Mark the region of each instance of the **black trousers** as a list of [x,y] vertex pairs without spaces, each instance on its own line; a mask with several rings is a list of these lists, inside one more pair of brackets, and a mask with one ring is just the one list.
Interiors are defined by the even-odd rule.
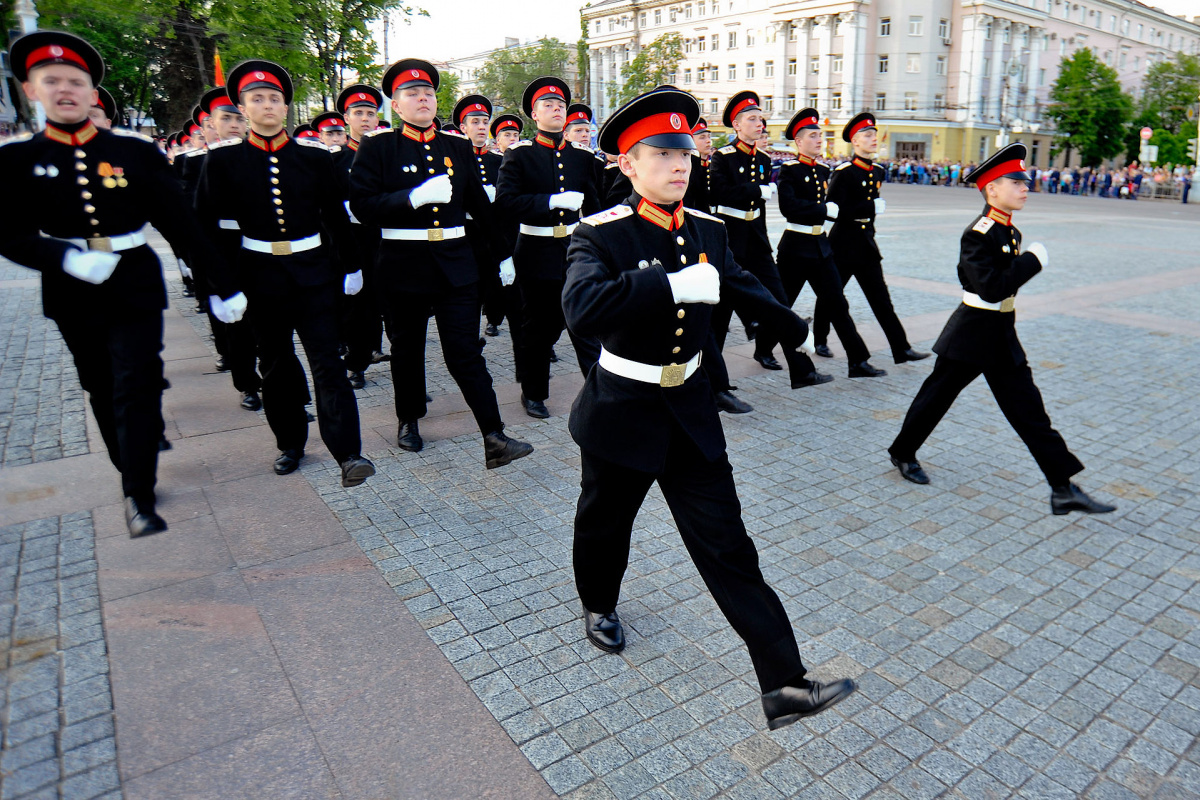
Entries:
[[425,356],[428,321],[431,316],[435,319],[446,365],[472,411],[482,435],[500,431],[503,426],[492,382],[479,342],[479,303],[476,283],[461,287],[448,287],[436,292],[388,291],[382,297],[391,315],[392,374],[397,418],[401,421],[412,421],[425,417]]
[[[849,362],[855,364],[868,360],[870,353],[858,332],[849,312],[848,304],[844,296],[841,279],[833,257],[797,257],[785,263],[781,257],[780,272],[789,307],[794,305],[806,282],[810,284],[817,298],[818,307],[823,308],[846,351]],[[814,339],[821,341],[827,340],[828,332],[827,328],[823,336],[814,332]],[[792,233],[791,235],[800,236],[805,234]]]
[[930,375],[923,384],[908,411],[900,432],[888,450],[891,455],[901,461],[916,461],[916,452],[940,422],[962,390],[981,374],[985,377],[1001,410],[1015,431],[1026,445],[1051,486],[1065,486],[1071,477],[1084,469],[1083,465],[1068,449],[1062,437],[1052,426],[1028,365],[986,367],[939,356]]
[[298,334],[311,368],[316,391],[316,408],[320,436],[330,452],[339,463],[362,452],[357,402],[338,351],[337,309],[342,287],[340,280],[313,287],[303,287],[292,284],[257,290],[247,298],[253,311],[251,319],[258,343],[263,376],[262,385],[264,411],[280,450],[303,449],[308,439],[308,422],[304,407],[308,393],[305,378],[294,349],[294,335]]
[[805,673],[790,621],[776,593],[767,585],[759,568],[757,550],[744,528],[730,464],[724,455],[719,461],[708,461],[683,430],[674,423],[666,466],[659,475],[627,469],[582,451],[582,487],[575,523],[573,562],[578,592],[585,609],[601,614],[616,610],[622,578],[627,566],[634,520],[651,485],[657,481],[679,529],[682,540],[712,596],[735,631],[746,643],[763,693],[800,679]]
[[[566,328],[562,307],[563,279],[518,278],[517,284],[520,288],[523,323],[521,333],[514,341],[516,369],[526,399],[544,401],[549,397],[550,352]],[[578,338],[568,330],[581,369],[586,376],[589,365],[594,365],[599,355],[599,344]]]
[[159,441],[163,431],[161,404],[163,385],[163,363],[160,356],[163,346],[163,320],[161,311],[120,312],[121,320],[101,318],[58,320],[59,329],[73,357],[82,388],[86,391],[111,461],[121,474],[123,493],[143,504],[153,506]]
[[344,362],[347,370],[355,372],[365,372],[370,365],[373,353],[381,350],[383,331],[383,322],[375,297],[376,290],[372,287],[367,287],[364,281],[364,287],[358,294],[350,296],[344,295],[341,301],[341,341],[347,347]]
[[[790,308],[784,286],[774,262],[769,254],[751,253],[738,259],[738,263],[757,278],[776,300]],[[712,323],[718,349],[723,350],[734,308],[730,301],[723,299],[715,308],[712,315]],[[755,339],[755,357],[763,357],[770,356],[774,347],[779,341],[778,335],[763,325]],[[799,374],[807,374],[815,371],[815,366],[807,355],[799,351],[795,351],[787,355],[789,364],[794,364]],[[737,310],[745,322],[751,321],[752,317]]]
[[[875,259],[855,261],[848,257],[843,257],[835,251],[835,263],[840,276],[844,299],[844,288],[852,277],[856,279],[876,318],[885,334],[895,358],[911,347],[901,323],[893,307],[883,274],[881,261]],[[816,344],[826,344],[834,312],[822,298],[818,297],[814,314],[814,339]]]
[[231,324],[223,323],[212,316],[209,307],[209,319],[217,351],[224,359],[229,369],[233,385],[239,392],[259,392],[262,387],[262,381],[257,370],[257,359],[255,337],[249,318],[252,312],[248,311],[241,321]]

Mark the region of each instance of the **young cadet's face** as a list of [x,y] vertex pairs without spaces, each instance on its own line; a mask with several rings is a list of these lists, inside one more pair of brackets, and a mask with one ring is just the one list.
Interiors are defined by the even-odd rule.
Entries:
[[699,133],[693,134],[693,139],[696,144],[696,148],[699,154],[702,158],[706,158],[712,153],[713,149],[710,132],[706,130]]
[[47,117],[50,121],[65,124],[79,123],[88,118],[89,112],[98,100],[98,93],[93,86],[90,74],[79,68],[65,64],[51,64],[35,68],[23,84],[23,89],[30,100],[42,103]]
[[755,145],[764,129],[765,119],[760,111],[747,111],[737,115],[733,121],[733,128],[738,137],[748,145]]
[[213,144],[221,140],[221,138],[213,116],[209,115],[203,121],[202,126],[205,141],[209,144]]
[[635,191],[652,202],[662,205],[674,203],[682,200],[687,191],[691,167],[690,150],[674,148],[655,148],[641,143],[631,149],[630,153],[619,155],[618,163],[622,173],[629,177]]
[[475,147],[481,147],[485,145],[487,141],[490,118],[486,116],[476,114],[466,117],[463,122],[462,127],[463,132]]
[[432,122],[437,112],[437,102],[436,91],[430,86],[414,86],[398,89],[393,96],[392,108],[401,119],[412,125],[423,128],[428,127]]
[[495,138],[495,141],[501,153],[504,153],[511,145],[516,143],[519,139],[519,133],[513,129],[508,129],[499,132]]
[[856,155],[863,157],[868,157],[873,155],[878,151],[877,134],[876,128],[867,128],[853,135],[851,143]]
[[327,129],[322,131],[319,135],[320,140],[329,147],[336,147],[344,146],[346,142],[346,135],[345,131],[329,130]]
[[274,89],[261,88],[242,93],[240,97],[239,109],[249,121],[252,128],[260,134],[273,135],[283,128],[286,120],[287,108],[282,93]]
[[986,199],[991,206],[1007,213],[1021,210],[1027,201],[1028,191],[1028,186],[1026,182],[1005,177],[1001,177],[989,183],[985,188]]
[[564,136],[568,141],[580,144],[586,146],[590,145],[591,139],[590,125],[580,123],[568,126],[564,132]]
[[816,158],[821,155],[823,143],[822,131],[818,129],[804,128],[799,131],[794,141],[799,154],[811,158]]
[[218,110],[211,118],[214,124],[220,140],[245,137],[246,121],[242,114],[229,111]]
[[98,129],[110,130],[112,126],[110,121],[104,109],[97,107],[92,107],[88,112],[88,117]]
[[561,132],[564,126],[566,111],[566,104],[562,99],[555,97],[547,97],[539,100],[533,104],[532,117],[539,130],[550,132]]
[[366,106],[351,107],[344,116],[348,125],[348,133],[357,140],[361,140],[366,134],[376,129],[378,125],[378,113],[375,108]]

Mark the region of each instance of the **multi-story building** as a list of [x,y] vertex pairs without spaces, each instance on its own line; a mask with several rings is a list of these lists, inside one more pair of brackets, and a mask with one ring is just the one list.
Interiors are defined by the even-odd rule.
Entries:
[[[445,68],[459,78],[459,92],[461,96],[478,92],[478,77],[489,57],[502,50],[536,48],[541,46],[542,40],[531,40],[522,45],[519,39],[512,37],[504,37],[504,47],[485,51],[468,56],[448,60]],[[583,87],[579,83],[576,49],[572,43],[567,43],[570,53],[566,74],[558,75],[571,87],[574,94],[578,95]],[[520,109],[507,109],[511,113],[520,113]]]
[[1117,71],[1126,90],[1136,93],[1149,66],[1180,52],[1200,54],[1200,16],[1190,21],[1131,0],[696,0],[600,0],[582,9],[591,57],[589,95],[601,121],[613,110],[613,88],[622,86],[624,70],[640,49],[667,33],[681,36],[684,54],[672,82],[696,95],[709,122],[720,130],[720,112],[731,93],[751,88],[761,95],[774,139],[796,109],[811,105],[823,113],[830,153],[848,153],[839,136],[842,125],[858,111],[873,110],[880,121],[881,157],[977,162],[995,148],[998,139],[1026,141],[1032,163],[1047,166],[1054,131],[1044,112],[1061,58],[1085,47]]

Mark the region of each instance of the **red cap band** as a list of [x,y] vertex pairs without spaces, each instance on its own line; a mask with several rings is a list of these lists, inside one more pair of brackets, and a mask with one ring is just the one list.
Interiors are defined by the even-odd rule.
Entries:
[[852,127],[850,133],[851,140],[855,134],[867,128],[872,128],[876,127],[875,121],[871,119],[864,119]]
[[312,130],[304,130],[296,135],[296,138],[313,138],[318,137],[317,132]]
[[96,101],[93,106],[97,108],[106,109],[102,97],[98,96]]
[[335,118],[328,118],[321,121],[318,126],[319,130],[323,130],[327,128],[336,127],[341,129],[345,128],[344,122]]
[[987,184],[1004,175],[1015,172],[1025,172],[1025,166],[1023,160],[1017,159],[1002,162],[983,173],[975,180],[977,187],[982,190]]
[[547,95],[552,95],[561,100],[565,100],[561,88],[554,84],[549,84],[537,90],[532,99],[531,105],[535,104]]
[[732,109],[729,117],[731,120],[735,119],[740,113],[750,107],[757,107],[757,100],[754,98],[747,98],[739,103]]
[[565,124],[570,124],[580,122],[590,123],[590,120],[588,116],[585,112],[577,112],[570,115],[566,118]]
[[475,103],[461,110],[457,123],[461,125],[467,116],[474,114],[487,114],[488,112],[487,108],[483,105],[479,103]]
[[398,74],[393,81],[390,94],[394,94],[397,87],[402,83],[417,81],[422,80],[431,85],[434,84],[428,73],[422,70],[416,69],[411,69]]
[[621,153],[627,153],[632,146],[649,137],[661,134],[691,134],[691,129],[686,123],[686,119],[678,113],[672,112],[665,112],[647,117],[633,124],[618,136],[618,148]]
[[39,64],[50,61],[67,61],[90,73],[90,70],[84,58],[74,51],[57,44],[52,44],[33,50],[26,59],[26,71]]
[[708,126],[704,118],[700,118],[695,126],[692,130],[693,134],[708,132]]
[[510,119],[506,119],[498,123],[496,127],[496,132],[498,133],[508,128],[520,129],[520,125],[515,121]]
[[247,85],[257,82],[265,82],[277,86],[282,93],[283,88],[282,84],[276,76],[269,72],[260,71],[256,71],[247,74],[240,82],[238,88],[239,95]]
[[202,109],[201,109],[197,115],[200,122],[203,123],[204,120],[210,116],[210,113]]

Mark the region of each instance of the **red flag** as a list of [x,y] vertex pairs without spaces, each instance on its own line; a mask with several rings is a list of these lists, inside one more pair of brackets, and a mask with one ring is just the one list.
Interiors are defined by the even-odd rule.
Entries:
[[225,85],[225,78],[219,53],[219,51],[214,51],[214,81],[217,88]]

